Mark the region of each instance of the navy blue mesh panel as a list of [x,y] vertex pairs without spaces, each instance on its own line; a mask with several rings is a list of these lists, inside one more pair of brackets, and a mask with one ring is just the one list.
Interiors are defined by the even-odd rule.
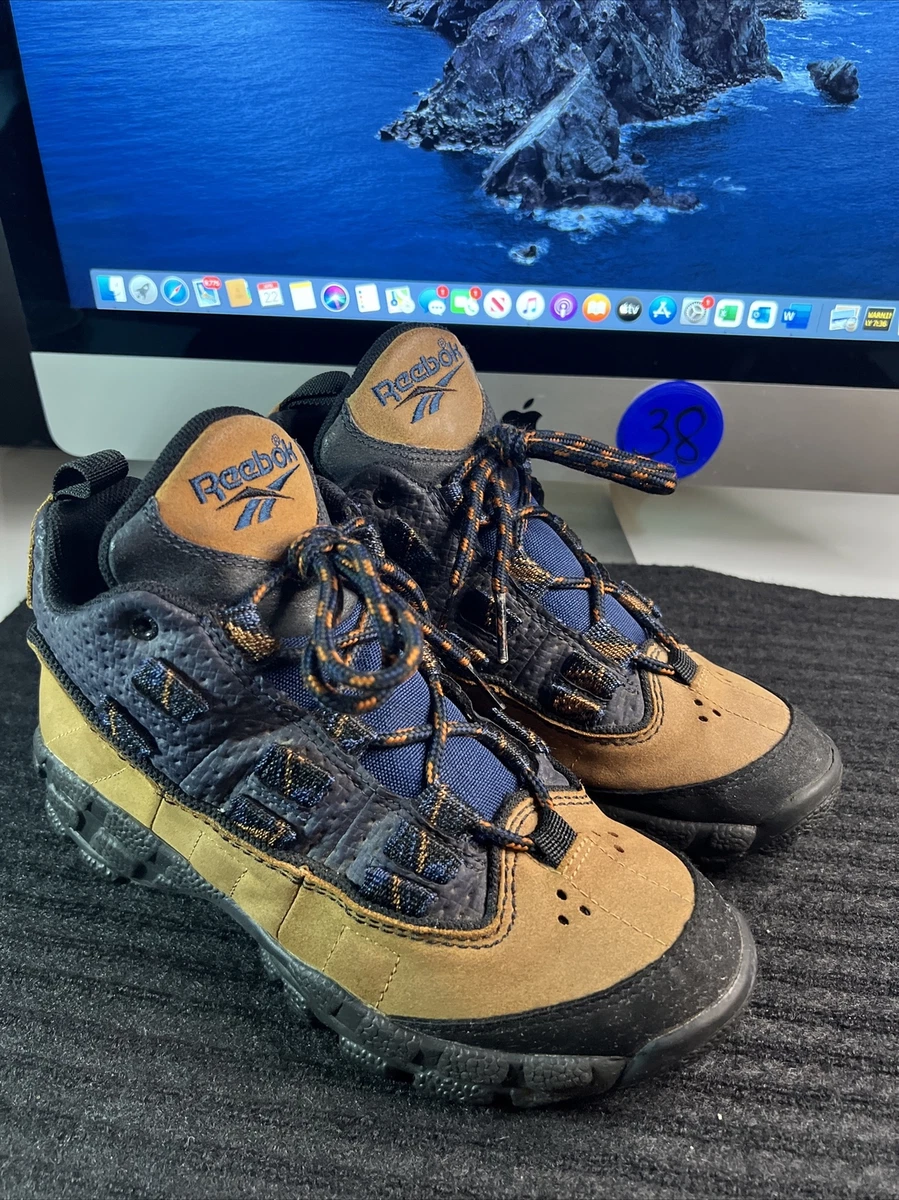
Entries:
[[624,608],[617,599],[611,596],[603,596],[603,616],[609,623],[627,638],[638,645],[642,645],[647,639],[647,634],[633,617]]
[[[440,780],[485,817],[491,820],[507,795],[518,786],[515,777],[486,746],[472,738],[454,736],[447,741]],[[425,744],[367,751],[361,757],[360,763],[386,787],[397,794],[410,797],[416,796],[424,787]],[[360,720],[379,733],[427,723],[430,711],[430,693],[424,677],[416,673],[373,709],[361,715]],[[299,666],[292,665],[272,669],[265,674],[269,682],[304,708],[315,708],[317,702],[304,683]],[[357,651],[354,664],[359,670],[371,670],[380,665],[380,647],[376,644],[365,644]],[[461,710],[449,703],[450,720],[465,720]],[[299,644],[299,639],[285,639],[285,644]]]
[[[554,575],[567,578],[581,578],[584,573],[578,559],[555,530],[545,520],[533,519],[524,521],[521,542],[525,554]],[[547,589],[540,598],[545,609],[570,628],[579,632],[586,632],[591,626],[589,594],[585,589]],[[641,646],[647,639],[647,634],[615,598],[606,596],[603,600],[603,617],[626,638]],[[481,546],[486,554],[493,555],[496,544],[496,529],[489,528],[480,535]],[[508,487],[509,499],[513,506],[518,502],[519,491],[517,483]]]
[[[584,571],[576,557],[554,529],[543,520],[527,520],[524,526],[522,545],[526,554],[554,575],[569,578],[583,578]],[[548,589],[541,598],[545,608],[570,628],[583,632],[587,630],[591,623],[589,596],[587,590],[569,589]]]

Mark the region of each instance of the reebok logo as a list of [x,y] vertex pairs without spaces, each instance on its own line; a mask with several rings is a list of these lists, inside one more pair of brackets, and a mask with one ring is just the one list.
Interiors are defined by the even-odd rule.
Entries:
[[[463,355],[457,343],[440,338],[436,355],[423,355],[408,369],[401,372],[393,379],[385,379],[371,386],[373,393],[380,404],[386,407],[390,399],[398,406],[416,400],[410,423],[416,423],[426,415],[437,413],[444,394],[455,390],[447,386],[463,364]],[[432,383],[425,382],[440,372],[444,373]]]
[[[220,501],[218,509],[243,504],[234,529],[248,528],[255,520],[260,523],[270,519],[276,501],[294,499],[283,494],[284,485],[300,465],[295,447],[277,435],[272,435],[272,450],[265,452],[253,450],[251,456],[239,463],[228,466],[221,470],[204,472],[190,479],[190,484],[200,503],[205,504],[208,498],[213,497]],[[248,481],[260,479],[291,464],[295,464],[270,483],[260,486],[249,485]],[[226,498],[226,493],[238,490],[235,495]]]

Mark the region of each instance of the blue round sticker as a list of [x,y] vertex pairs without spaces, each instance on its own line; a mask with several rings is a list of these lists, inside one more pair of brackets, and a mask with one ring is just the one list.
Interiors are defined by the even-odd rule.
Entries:
[[702,386],[686,381],[672,381],[656,385],[637,397],[624,412],[618,426],[616,443],[620,449],[647,456],[674,466],[680,478],[693,474],[706,464],[716,452],[723,436],[724,424],[722,411],[714,396]]

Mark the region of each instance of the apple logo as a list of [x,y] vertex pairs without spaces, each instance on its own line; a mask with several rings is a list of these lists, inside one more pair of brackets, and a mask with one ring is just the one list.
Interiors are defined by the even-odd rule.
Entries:
[[[535,430],[538,422],[542,419],[543,414],[534,409],[529,411],[510,410],[503,414],[502,421],[526,430]],[[533,397],[524,402],[523,409],[528,410],[535,402],[535,398]]]

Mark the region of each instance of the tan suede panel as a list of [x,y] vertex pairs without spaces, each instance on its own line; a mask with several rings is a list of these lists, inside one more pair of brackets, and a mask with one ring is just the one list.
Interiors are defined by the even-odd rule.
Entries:
[[300,881],[280,874],[270,869],[267,865],[245,855],[243,873],[232,890],[231,896],[246,913],[269,933],[275,935],[285,916],[295,899],[300,887]]
[[243,860],[233,854],[233,847],[228,843],[223,841],[212,826],[204,829],[202,835],[189,856],[190,863],[199,874],[226,895],[232,895],[238,882],[247,869]]
[[344,924],[322,968],[327,975],[349,991],[374,1007],[379,1007],[399,965],[400,957],[389,945],[385,945],[368,936],[362,926]]
[[[508,851],[500,858],[498,911],[488,926],[477,930],[442,930],[412,925],[359,906],[307,867],[296,868],[268,857],[170,796],[159,796],[153,784],[135,767],[128,765],[89,723],[46,669],[42,686],[41,728],[52,751],[104,794],[140,819],[146,793],[155,793],[157,810],[149,822],[154,832],[189,860],[195,869],[232,898],[298,958],[334,978],[359,998],[389,1014],[436,1019],[473,1019],[560,1003],[602,990],[629,977],[659,957],[679,936],[694,907],[692,876],[679,859],[635,831],[611,821],[581,791],[556,792],[553,803],[580,834],[558,870],[552,870],[529,855]],[[534,826],[533,808],[525,801],[513,815],[509,826],[525,831]]]
[[[377,360],[359,387],[347,400],[348,410],[358,427],[369,436],[392,443],[439,450],[458,450],[467,447],[478,434],[483,417],[484,401],[480,385],[467,353],[454,334],[438,329],[418,328],[398,336]],[[412,420],[422,399],[424,411],[417,420]]]
[[[262,559],[276,559],[290,543],[318,522],[317,500],[309,466],[299,446],[268,418],[239,414],[213,423],[196,439],[155,494],[161,519],[178,536],[200,546]],[[262,498],[251,521],[238,530],[236,525],[255,495]],[[272,497],[270,514],[262,521],[264,497]],[[271,487],[286,475],[283,485],[276,489]]]
[[388,982],[383,983],[387,958],[376,959],[369,974],[355,981],[354,994],[391,1015],[437,1019],[477,1019],[559,1003],[602,990],[630,976],[659,957],[678,937],[693,908],[692,878],[681,862],[662,848],[610,820],[580,794],[556,797],[556,807],[582,833],[559,870],[554,872],[527,854],[505,853],[500,871],[498,912],[488,927],[475,931],[425,931],[384,920],[351,903],[331,885],[309,877],[282,926],[279,940],[296,956],[323,971],[348,919],[362,924],[366,939],[399,958]]
[[655,712],[645,728],[631,735],[577,733],[542,718],[510,699],[508,706],[512,715],[537,731],[549,744],[554,754],[589,786],[626,790],[650,790],[691,785],[725,776],[752,763],[773,748],[788,730],[791,715],[786,704],[757,684],[717,666],[691,651],[699,669],[689,688],[667,676],[649,675]]

